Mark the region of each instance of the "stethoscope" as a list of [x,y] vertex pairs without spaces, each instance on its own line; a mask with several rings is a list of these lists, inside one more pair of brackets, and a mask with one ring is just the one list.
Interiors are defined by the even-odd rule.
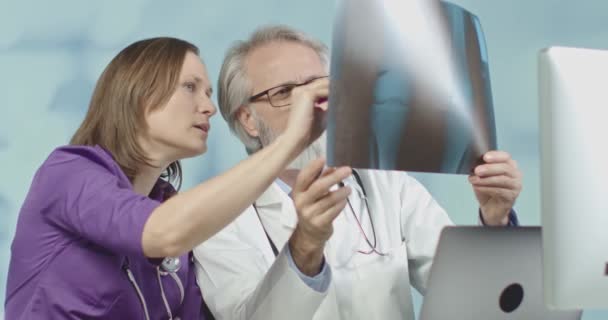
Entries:
[[[371,212],[369,205],[366,191],[361,179],[357,171],[353,169],[352,172],[355,179],[362,192],[362,196],[361,198],[364,202],[370,218],[370,222],[372,230],[373,236],[373,244],[363,230],[360,222],[349,199],[347,197],[347,202],[351,212],[356,220],[359,227],[364,236],[366,242],[372,250],[368,251],[364,251],[358,250],[359,253],[366,254],[370,254],[375,253],[381,256],[387,255],[377,250],[377,243],[375,229]],[[262,226],[264,232],[275,257],[278,256],[278,250],[274,242],[271,237],[270,237],[262,220],[255,202],[254,201],[253,207],[260,222]],[[342,188],[346,185],[341,181],[338,185]]]
[[[179,257],[168,257],[163,259],[160,265],[156,267],[157,278],[159,285],[164,305],[170,320],[180,320],[179,317],[173,317],[168,301],[165,294],[161,278],[161,276],[169,275],[176,283],[180,292],[180,305],[182,304],[185,296],[184,286],[177,274],[177,273],[181,267],[181,261]],[[142,291],[138,285],[132,272],[129,266],[129,260],[125,257],[122,268],[135,289],[143,308],[146,320],[150,320],[150,317],[146,301]]]

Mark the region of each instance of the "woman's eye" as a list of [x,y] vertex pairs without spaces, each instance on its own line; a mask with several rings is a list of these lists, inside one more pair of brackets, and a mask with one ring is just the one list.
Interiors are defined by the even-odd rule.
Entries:
[[196,88],[196,84],[191,82],[188,82],[184,84],[184,87],[188,90],[192,92],[194,92]]

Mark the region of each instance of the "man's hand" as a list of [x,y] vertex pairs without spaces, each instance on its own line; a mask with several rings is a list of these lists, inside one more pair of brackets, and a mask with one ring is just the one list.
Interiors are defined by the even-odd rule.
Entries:
[[341,187],[333,191],[329,189],[340,182],[351,174],[351,168],[345,167],[336,169],[332,168],[323,171],[325,159],[318,159],[313,161],[302,170],[298,176],[293,191],[293,198],[298,217],[298,223],[289,241],[290,250],[295,263],[300,271],[309,276],[314,276],[320,272],[323,261],[323,251],[325,243],[333,232],[332,222],[344,208],[347,202],[347,198],[351,191],[349,187]]
[[506,225],[509,220],[509,214],[522,188],[522,174],[517,167],[517,164],[508,153],[501,151],[490,151],[484,154],[483,159],[486,163],[475,167],[473,175],[469,176],[469,181],[472,185],[479,204],[484,222],[488,225]]

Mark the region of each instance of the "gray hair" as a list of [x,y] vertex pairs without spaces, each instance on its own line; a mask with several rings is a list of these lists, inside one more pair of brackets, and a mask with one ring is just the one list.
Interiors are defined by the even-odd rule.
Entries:
[[227,122],[231,130],[245,145],[247,151],[250,155],[262,148],[260,139],[249,135],[240,123],[236,117],[237,111],[242,107],[249,107],[249,97],[253,94],[251,85],[246,73],[245,61],[248,55],[255,49],[267,44],[275,42],[292,42],[301,44],[311,48],[318,54],[323,64],[328,67],[328,49],[323,43],[299,31],[283,25],[263,26],[253,32],[248,40],[235,42],[227,52],[220,73],[218,84],[218,99],[219,109],[223,117]]

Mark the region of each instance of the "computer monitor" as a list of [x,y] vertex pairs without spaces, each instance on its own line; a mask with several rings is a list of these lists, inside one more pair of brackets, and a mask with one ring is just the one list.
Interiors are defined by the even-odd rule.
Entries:
[[445,227],[442,232],[431,271],[427,290],[421,310],[421,320],[433,320],[456,319],[479,320],[497,319],[504,320],[577,320],[581,318],[581,310],[550,310],[545,305],[542,292],[541,233],[539,227],[504,228],[477,227]]
[[608,308],[608,302],[608,51],[577,48],[552,47],[539,52],[539,74],[542,220],[543,234],[544,291],[547,305],[557,309],[590,308]]

